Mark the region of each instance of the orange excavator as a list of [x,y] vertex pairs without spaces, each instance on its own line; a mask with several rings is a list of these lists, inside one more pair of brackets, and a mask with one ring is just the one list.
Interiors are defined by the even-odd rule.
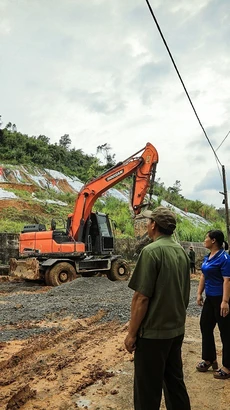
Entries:
[[111,223],[107,215],[97,212],[92,212],[93,204],[103,193],[128,176],[133,175],[133,184],[131,204],[135,216],[139,214],[142,207],[148,205],[143,203],[147,192],[153,185],[158,157],[157,151],[151,143],[147,143],[145,147],[125,160],[119,163],[82,187],[77,197],[73,213],[67,217],[66,231],[56,229],[55,221],[52,221],[50,230],[46,230],[45,225],[37,224],[25,226],[19,237],[19,259],[10,259],[10,275],[32,280],[45,280],[46,285],[57,286],[75,279],[80,276],[90,276],[100,273],[106,273],[109,280],[128,280],[130,273],[129,263],[119,255],[114,255],[114,240]]

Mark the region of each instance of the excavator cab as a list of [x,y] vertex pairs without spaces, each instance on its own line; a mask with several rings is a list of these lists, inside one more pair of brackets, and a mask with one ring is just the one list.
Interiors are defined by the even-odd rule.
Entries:
[[100,254],[104,255],[109,254],[114,251],[114,239],[111,224],[108,215],[101,213],[97,212],[95,213],[91,213],[86,223],[84,228],[83,235],[85,242],[87,251],[95,255],[99,255]]

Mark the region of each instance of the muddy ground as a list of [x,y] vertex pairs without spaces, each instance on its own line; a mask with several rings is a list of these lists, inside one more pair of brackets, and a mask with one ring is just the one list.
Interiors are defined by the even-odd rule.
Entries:
[[[9,278],[0,277],[0,371],[0,409],[9,410],[19,409],[60,410],[85,409],[92,410],[133,410],[132,397],[132,388],[133,366],[132,355],[126,352],[123,343],[127,331],[130,303],[133,292],[127,286],[127,282],[111,282],[106,278],[101,277],[89,278],[81,278],[71,283],[55,288],[46,287],[39,283],[19,282],[9,282]],[[183,347],[183,357],[185,378],[193,410],[207,409],[212,410],[230,410],[230,380],[214,380],[211,370],[204,374],[196,372],[195,367],[200,357],[201,339],[199,329],[199,309],[195,303],[197,280],[192,279],[191,301],[189,305],[185,339]],[[219,364],[221,364],[221,344],[216,331]],[[163,399],[161,408],[165,409]]]

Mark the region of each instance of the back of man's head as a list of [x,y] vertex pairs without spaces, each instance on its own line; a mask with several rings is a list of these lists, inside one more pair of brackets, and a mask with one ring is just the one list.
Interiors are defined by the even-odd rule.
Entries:
[[160,232],[166,235],[172,235],[176,227],[176,220],[175,215],[170,209],[165,207],[159,206],[152,211],[148,210],[143,212],[142,214],[143,216],[152,220],[156,222],[159,232]]

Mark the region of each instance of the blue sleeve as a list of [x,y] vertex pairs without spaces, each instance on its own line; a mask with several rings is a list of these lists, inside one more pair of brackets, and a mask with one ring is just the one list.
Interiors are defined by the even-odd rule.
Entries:
[[226,253],[224,253],[223,257],[223,261],[221,265],[221,273],[223,277],[230,277],[230,255],[229,255]]

